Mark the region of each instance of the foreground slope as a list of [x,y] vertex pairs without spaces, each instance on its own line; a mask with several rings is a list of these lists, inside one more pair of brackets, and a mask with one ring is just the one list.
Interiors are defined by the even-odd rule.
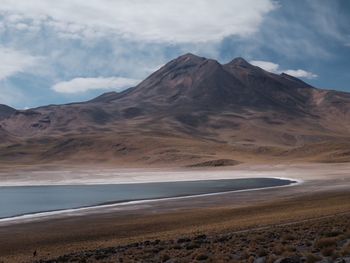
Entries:
[[1,141],[0,154],[2,162],[50,162],[54,161],[77,162],[88,159],[97,162],[111,162],[121,164],[159,164],[187,165],[199,163],[205,164],[212,160],[235,160],[243,162],[275,160],[350,161],[349,143],[350,133],[350,93],[317,89],[298,79],[286,74],[277,75],[250,64],[240,57],[224,65],[213,60],[186,54],[168,63],[138,85],[120,93],[107,93],[87,102],[62,105],[51,105],[23,111],[0,110],[0,133],[6,133]]

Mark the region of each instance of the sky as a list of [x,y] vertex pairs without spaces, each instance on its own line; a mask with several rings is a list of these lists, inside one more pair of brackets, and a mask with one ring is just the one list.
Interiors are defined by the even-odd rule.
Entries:
[[215,0],[146,0],[28,0],[24,1],[0,0],[0,104],[6,104],[19,109],[24,109],[45,105],[87,100],[108,91],[121,91],[138,83],[170,60],[189,52],[226,63],[236,57],[242,57],[253,64],[275,73],[285,73],[298,77],[316,87],[350,92],[350,1],[346,0]]

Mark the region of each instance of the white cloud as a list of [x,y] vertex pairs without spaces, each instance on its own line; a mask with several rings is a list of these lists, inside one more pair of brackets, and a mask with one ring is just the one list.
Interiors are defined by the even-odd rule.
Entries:
[[303,78],[312,79],[318,77],[316,74],[300,69],[295,70],[291,69],[284,70],[280,69],[280,65],[272,62],[266,61],[260,61],[254,60],[249,62],[251,63],[251,64],[259,67],[267,71],[278,74],[283,73],[299,78]]
[[24,52],[23,52],[9,48],[1,47],[0,45],[0,56],[1,60],[0,67],[0,80],[5,79],[9,77],[18,73],[23,72],[30,69],[31,67],[35,66],[38,62],[39,58],[30,55]]
[[285,73],[292,76],[299,78],[305,78],[312,79],[318,77],[317,75],[311,72],[306,71],[301,69],[296,69],[298,70],[285,70],[284,73]]
[[134,79],[120,77],[116,77],[104,78],[100,77],[98,78],[75,78],[69,81],[60,82],[56,84],[52,87],[53,90],[60,93],[78,93],[93,90],[113,89],[119,91],[123,90],[136,85],[141,81]]
[[136,40],[142,40],[160,42],[195,42],[218,41],[230,35],[247,36],[257,31],[265,15],[277,7],[273,0],[215,0],[192,0],[189,4],[188,0],[167,1],[163,0],[117,0],[113,1],[109,0],[29,0],[24,1],[0,0],[0,11],[12,15],[11,20],[17,23],[22,20],[17,16],[22,16],[23,20],[30,18],[37,23],[53,22],[55,27],[63,33],[87,35],[93,35],[102,31],[113,32],[125,38]]
[[275,63],[267,61],[257,61],[253,60],[255,61],[250,61],[251,64],[259,67],[265,70],[270,72],[277,73],[279,72],[279,65]]

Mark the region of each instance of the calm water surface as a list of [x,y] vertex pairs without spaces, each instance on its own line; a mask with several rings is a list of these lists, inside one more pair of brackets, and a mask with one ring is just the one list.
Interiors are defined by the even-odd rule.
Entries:
[[108,203],[150,199],[196,195],[259,188],[288,185],[294,181],[280,179],[268,178],[251,178],[249,179],[236,179],[171,182],[148,183],[126,184],[98,185],[73,185],[51,186],[29,186],[7,187],[0,187],[0,218],[10,217],[27,214],[76,208],[91,206]]

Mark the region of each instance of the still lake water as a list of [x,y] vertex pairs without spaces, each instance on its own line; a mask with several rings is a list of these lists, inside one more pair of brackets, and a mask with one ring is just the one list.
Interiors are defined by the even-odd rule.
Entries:
[[247,179],[233,179],[211,180],[173,182],[142,183],[128,184],[92,185],[72,185],[50,186],[22,186],[0,187],[0,218],[4,218],[27,214],[85,207],[109,203],[116,203],[129,201],[188,196],[242,190],[289,185],[294,182],[289,180],[270,178],[249,178]]

